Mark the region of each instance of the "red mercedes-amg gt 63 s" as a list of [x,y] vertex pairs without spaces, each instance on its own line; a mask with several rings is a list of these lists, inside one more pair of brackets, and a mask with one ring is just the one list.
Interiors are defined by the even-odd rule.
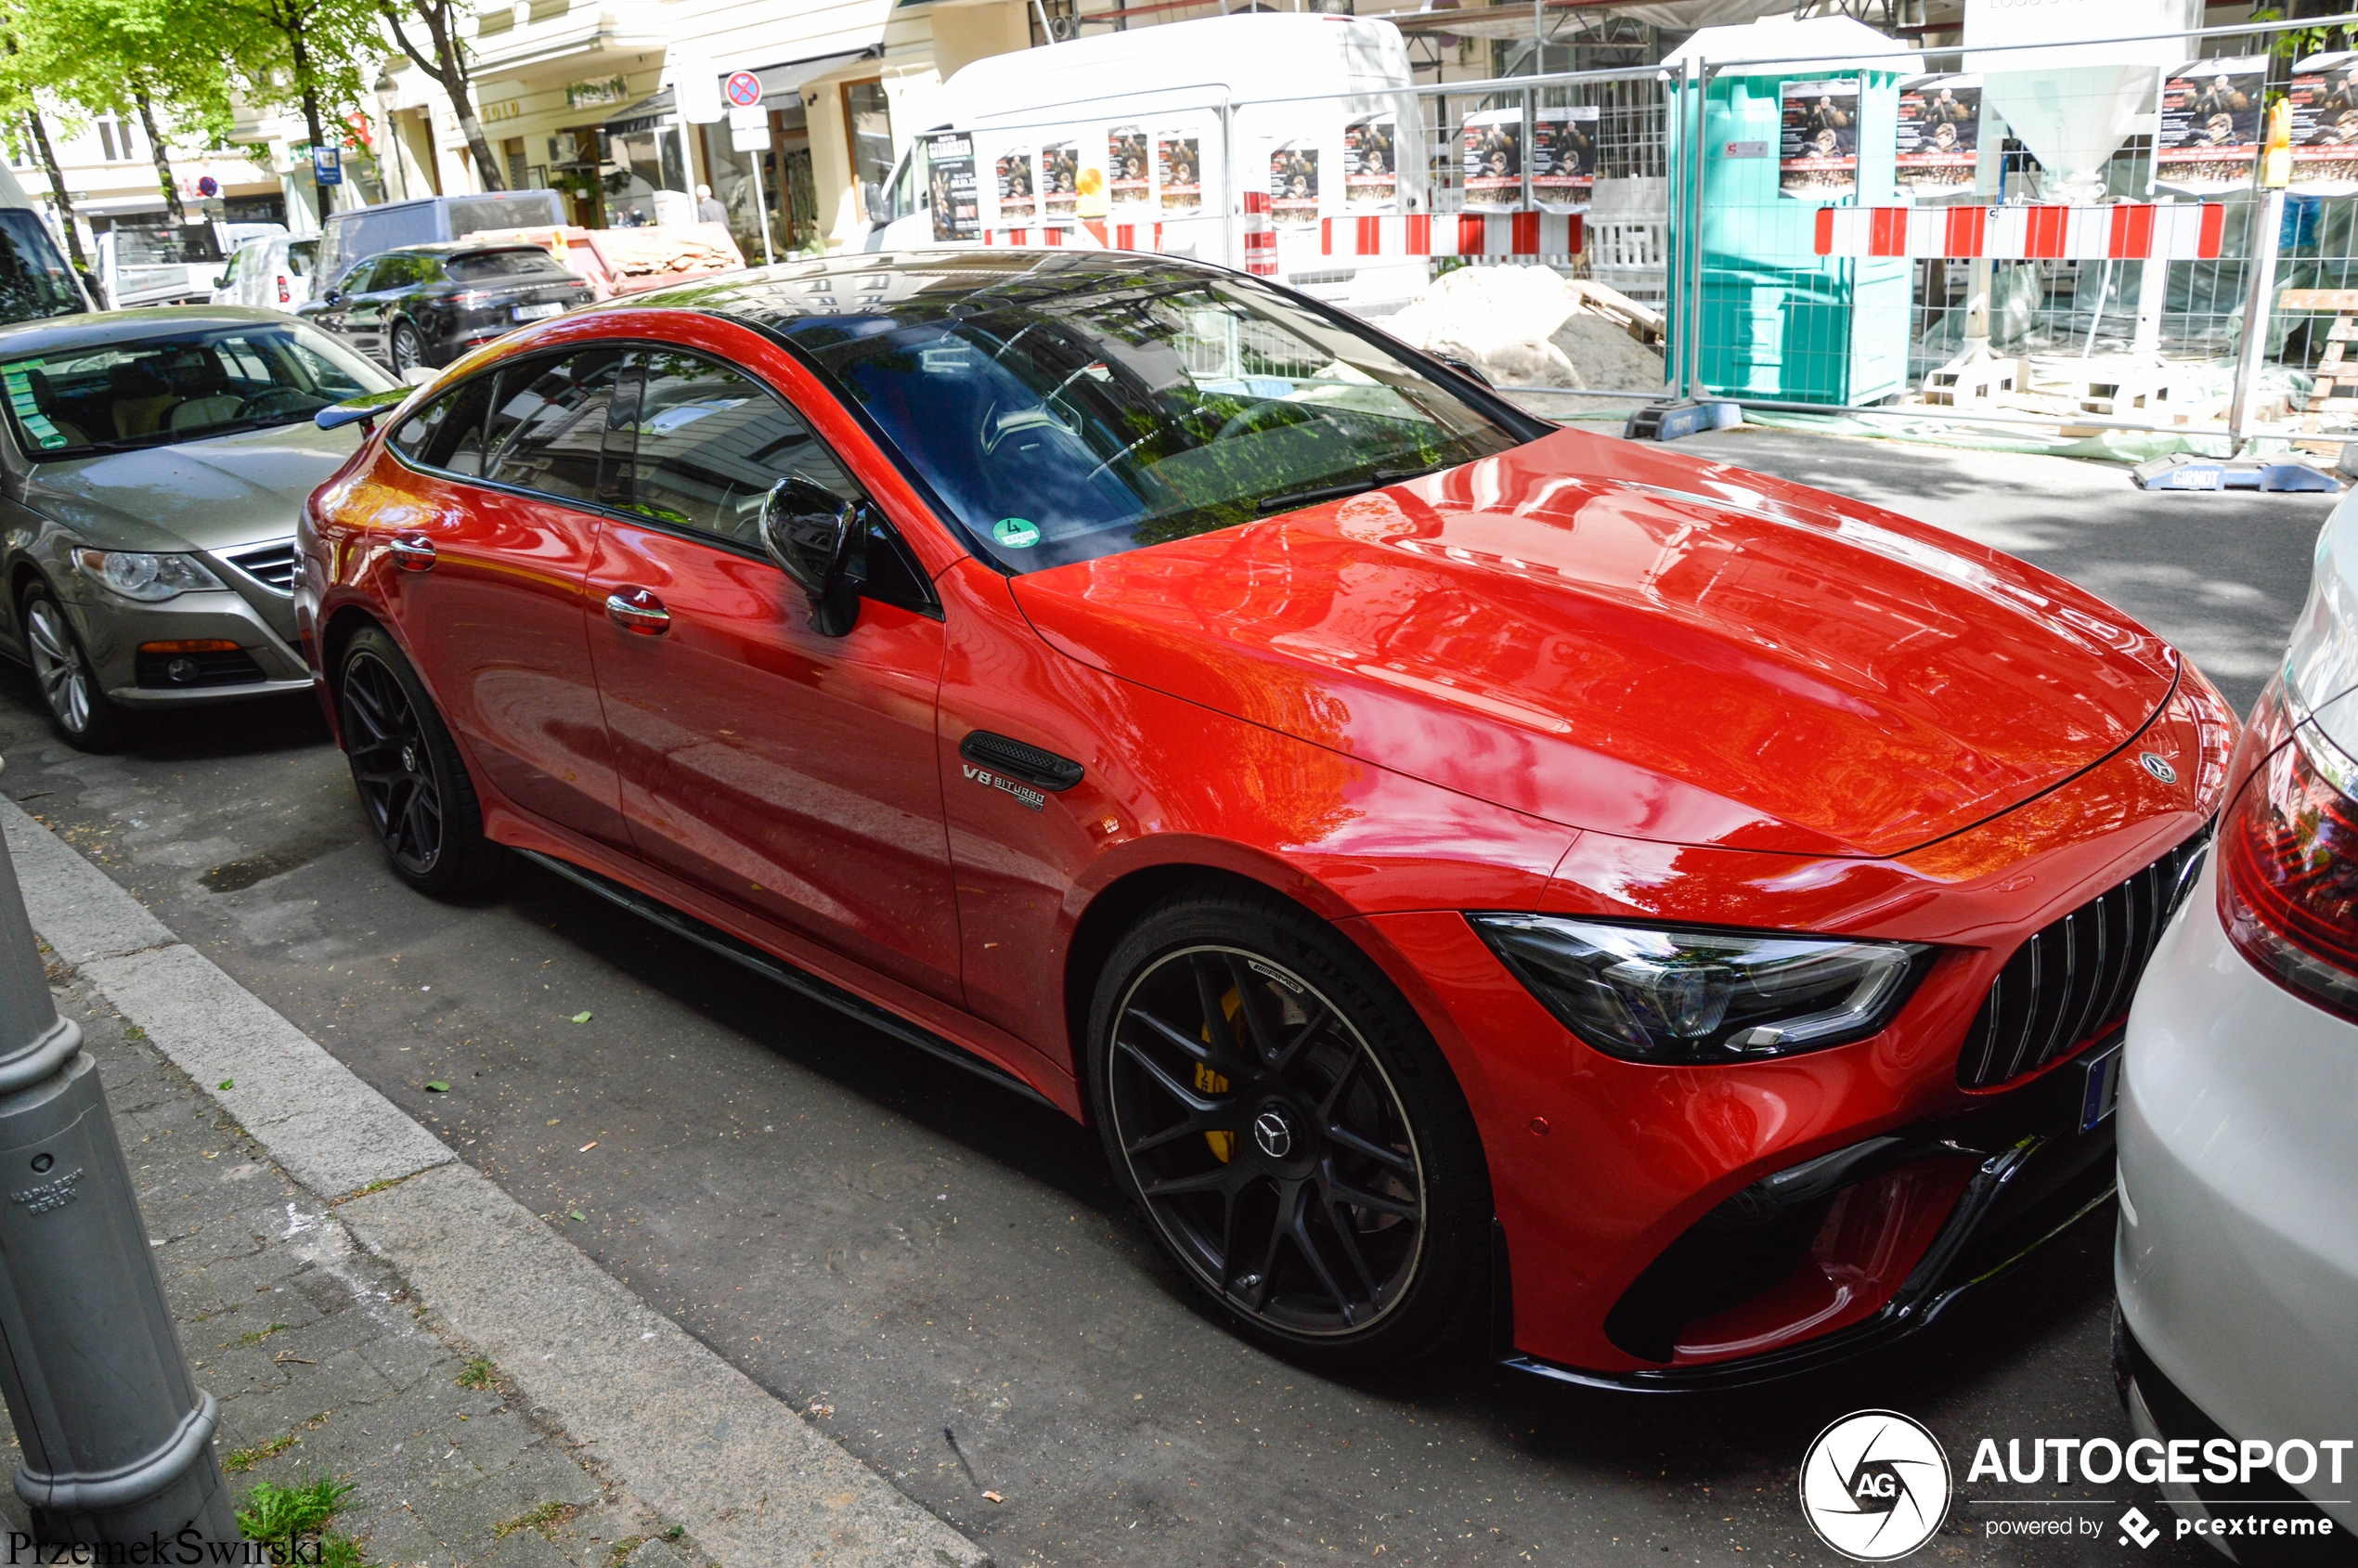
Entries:
[[963,252],[828,258],[581,310],[475,352],[384,415],[303,518],[299,616],[320,693],[392,865],[429,894],[478,885],[519,856],[1099,1130],[1111,1162],[1182,1274],[1250,1338],[1318,1363],[1388,1366],[1473,1328],[1513,1366],[1585,1383],[1643,1389],[1739,1383],[1793,1372],[1908,1332],[2109,1193],[2117,1039],[2140,969],[2204,852],[2235,720],[2199,671],[2115,609],[2034,567],[1894,514],[1733,468],[1552,426],[1364,324],[1253,278],[1164,258],[1063,252]]

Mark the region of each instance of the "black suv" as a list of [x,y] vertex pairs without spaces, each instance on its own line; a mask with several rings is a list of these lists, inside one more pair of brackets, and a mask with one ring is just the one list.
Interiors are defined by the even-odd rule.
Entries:
[[444,367],[464,352],[525,323],[551,317],[594,299],[592,287],[535,244],[460,240],[407,247],[363,257],[317,298],[302,305],[296,314],[400,374],[415,367]]

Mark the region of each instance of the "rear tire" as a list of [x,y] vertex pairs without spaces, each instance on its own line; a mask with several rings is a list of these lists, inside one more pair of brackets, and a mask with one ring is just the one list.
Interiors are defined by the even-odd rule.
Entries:
[[422,339],[414,326],[406,321],[395,323],[390,334],[388,349],[392,370],[397,376],[426,363]]
[[1097,1122],[1117,1175],[1181,1272],[1248,1338],[1300,1360],[1340,1370],[1387,1370],[1439,1349],[1477,1322],[1486,1299],[1491,1196],[1478,1134],[1458,1085],[1419,1018],[1365,954],[1326,923],[1267,891],[1213,888],[1173,898],[1149,911],[1114,949],[1100,978],[1090,1018],[1091,1091]]
[[29,585],[19,602],[19,619],[28,655],[53,729],[68,745],[84,752],[104,753],[115,750],[136,738],[141,728],[137,716],[106,695],[95,667],[60,603],[45,582]]
[[454,742],[411,665],[387,633],[371,626],[356,633],[341,659],[337,687],[343,745],[365,812],[396,875],[412,887],[434,896],[448,896],[490,883],[512,863],[507,850],[485,837],[476,793]]

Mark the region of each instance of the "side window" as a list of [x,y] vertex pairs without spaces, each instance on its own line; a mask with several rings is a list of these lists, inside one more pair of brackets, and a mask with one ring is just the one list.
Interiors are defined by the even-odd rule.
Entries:
[[415,463],[470,478],[481,474],[485,417],[494,377],[479,376],[440,397],[401,424],[390,438],[390,444]]
[[379,264],[369,259],[355,265],[336,287],[343,295],[350,296],[367,292],[372,287],[371,277]]
[[636,444],[629,483],[618,504],[667,524],[718,537],[731,543],[758,550],[759,511],[771,488],[789,474],[801,473],[848,499],[860,499],[860,492],[796,414],[760,385],[732,369],[692,355],[643,350],[634,356],[644,375],[634,426]]
[[624,369],[625,356],[620,349],[603,348],[577,353],[560,359],[532,361],[501,369],[487,430],[486,474],[493,480],[564,499],[590,502],[600,500],[600,473],[610,412]]
[[[616,505],[677,527],[695,531],[746,550],[759,551],[758,523],[763,501],[779,480],[798,473],[848,500],[865,500],[864,494],[794,411],[769,390],[734,370],[692,355],[646,350],[632,356],[642,375],[635,408],[623,409],[636,448],[616,447],[631,453],[626,471],[609,484]],[[935,609],[932,594],[904,545],[870,505],[863,592],[871,599],[926,613]]]

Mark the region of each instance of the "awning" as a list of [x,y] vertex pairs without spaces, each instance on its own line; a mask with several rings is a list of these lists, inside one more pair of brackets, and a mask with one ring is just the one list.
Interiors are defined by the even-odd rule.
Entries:
[[[880,43],[857,51],[836,53],[750,69],[762,84],[764,107],[776,108],[799,104],[801,89],[805,84],[861,60],[881,58],[883,50]],[[721,77],[724,103],[726,77],[734,72],[722,72]]]
[[669,123],[676,118],[676,98],[673,87],[666,86],[657,93],[619,111],[602,124],[602,128],[610,135],[621,135],[652,130]]

